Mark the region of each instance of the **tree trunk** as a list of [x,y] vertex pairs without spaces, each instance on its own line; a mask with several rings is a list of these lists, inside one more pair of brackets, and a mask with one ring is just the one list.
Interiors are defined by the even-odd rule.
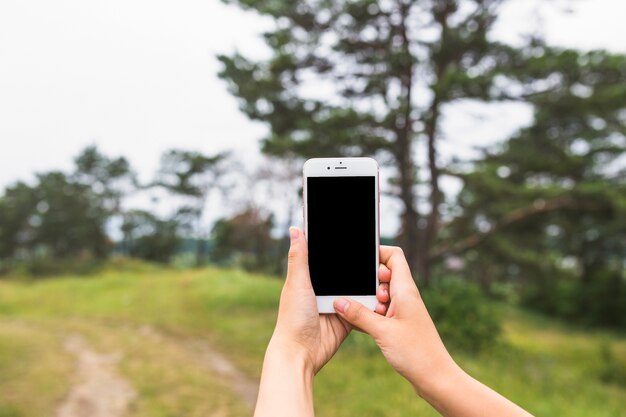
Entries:
[[[431,253],[440,228],[440,205],[442,201],[442,193],[439,186],[440,170],[437,163],[437,147],[436,142],[438,134],[438,122],[441,110],[441,105],[445,102],[446,94],[440,87],[440,83],[445,74],[451,59],[450,57],[444,57],[439,61],[435,60],[434,65],[435,80],[433,86],[434,96],[430,106],[424,118],[427,144],[427,155],[428,159],[430,194],[429,198],[430,210],[425,223],[421,231],[421,238],[419,246],[419,268],[418,273],[423,286],[428,287],[431,281],[432,258]],[[442,49],[448,40],[448,24],[447,19],[451,9],[450,5],[446,4],[437,19],[442,29],[441,39]]]
[[204,257],[206,250],[206,243],[202,231],[202,227],[201,223],[203,210],[205,204],[206,196],[199,200],[199,208],[197,212],[197,216],[195,220],[195,227],[196,231],[195,235],[196,239],[196,266],[200,267],[204,265]]
[[437,165],[436,136],[439,115],[440,113],[440,102],[439,95],[436,93],[430,108],[426,122],[426,131],[428,155],[428,164],[430,176],[430,196],[429,200],[430,206],[430,212],[426,218],[426,223],[421,234],[421,238],[419,248],[419,268],[418,272],[423,286],[429,286],[431,281],[431,269],[432,264],[431,251],[439,230],[440,213],[439,209],[442,199],[442,194],[439,185],[440,170]]
[[399,237],[399,244],[403,248],[408,264],[414,274],[419,271],[419,243],[420,239],[419,222],[419,213],[415,206],[415,197],[414,186],[416,179],[416,167],[412,156],[413,128],[413,120],[411,114],[413,108],[412,103],[413,77],[413,57],[410,50],[410,40],[408,36],[406,22],[409,15],[410,4],[402,4],[400,10],[402,17],[399,29],[403,44],[403,52],[407,58],[406,67],[401,70],[399,78],[402,87],[401,98],[401,107],[396,116],[394,129],[396,133],[396,140],[395,157],[397,162],[400,186],[400,198],[404,207],[401,217],[401,231]]
[[479,284],[485,294],[492,294],[493,273],[492,275],[490,265],[485,265],[480,269]]
[[196,245],[196,265],[199,267],[204,265],[205,263],[206,245],[206,238],[205,240],[203,236],[198,235]]
[[400,197],[404,207],[404,210],[401,216],[401,231],[398,237],[399,245],[403,248],[409,266],[414,274],[419,272],[420,260],[419,251],[420,231],[418,227],[419,223],[419,214],[415,208],[414,201],[414,192],[413,187],[415,179],[415,169],[411,156],[411,139],[403,136],[398,136],[398,161],[400,185]]

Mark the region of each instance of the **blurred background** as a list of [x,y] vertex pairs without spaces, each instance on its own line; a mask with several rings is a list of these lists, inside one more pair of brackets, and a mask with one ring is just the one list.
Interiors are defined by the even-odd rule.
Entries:
[[[626,26],[626,3],[618,0],[348,0],[202,0],[168,1],[4,0],[0,5],[0,417],[53,416],[243,416],[251,413],[264,350],[273,328],[285,264],[288,226],[301,225],[301,167],[306,158],[325,156],[373,156],[381,166],[381,232],[383,243],[402,246],[433,318],[453,356],[469,373],[537,415],[626,416]],[[316,380],[316,409],[325,416],[436,415],[386,364],[370,339],[354,333]]]

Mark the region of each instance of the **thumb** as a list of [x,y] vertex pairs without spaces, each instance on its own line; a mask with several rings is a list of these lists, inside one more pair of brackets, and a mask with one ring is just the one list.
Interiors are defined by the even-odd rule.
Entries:
[[351,299],[343,298],[339,298],[334,301],[334,308],[339,315],[351,325],[375,337],[379,332],[382,326],[383,317],[370,310],[360,303]]
[[[294,278],[305,276],[308,278],[308,249],[306,240],[303,233],[299,228],[291,227],[289,231],[290,233],[290,239],[291,243],[288,255],[288,261],[287,282]],[[299,278],[297,281],[301,281]]]

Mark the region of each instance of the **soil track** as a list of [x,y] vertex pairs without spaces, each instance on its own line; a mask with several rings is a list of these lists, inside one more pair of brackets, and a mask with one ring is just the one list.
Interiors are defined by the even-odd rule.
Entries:
[[[71,389],[66,398],[56,411],[54,417],[124,417],[136,396],[136,392],[130,383],[119,375],[115,366],[123,357],[120,352],[108,353],[97,353],[80,335],[71,335],[65,341],[65,349],[76,358],[76,384]],[[143,326],[135,330],[144,337],[148,337],[159,343],[167,343],[183,350],[197,365],[218,376],[252,409],[256,402],[258,384],[243,373],[226,357],[214,349],[205,340],[191,339],[183,339],[168,335],[155,329],[151,326]]]
[[77,358],[77,383],[70,391],[67,397],[57,410],[55,417],[121,417],[125,415],[136,394],[131,385],[117,373],[115,365],[121,358],[120,353],[102,354],[95,351],[78,335],[72,335],[65,342],[65,349]]

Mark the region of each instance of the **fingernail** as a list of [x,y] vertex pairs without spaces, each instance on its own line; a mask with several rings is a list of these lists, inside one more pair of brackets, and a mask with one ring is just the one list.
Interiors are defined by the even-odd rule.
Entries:
[[346,312],[350,305],[350,303],[347,299],[343,298],[339,298],[334,301],[334,306],[336,311],[344,313]]
[[299,238],[300,234],[298,229],[294,227],[290,227],[290,230],[289,228],[291,243],[292,243]]
[[389,294],[387,289],[385,287],[383,290],[383,294],[387,296]]

